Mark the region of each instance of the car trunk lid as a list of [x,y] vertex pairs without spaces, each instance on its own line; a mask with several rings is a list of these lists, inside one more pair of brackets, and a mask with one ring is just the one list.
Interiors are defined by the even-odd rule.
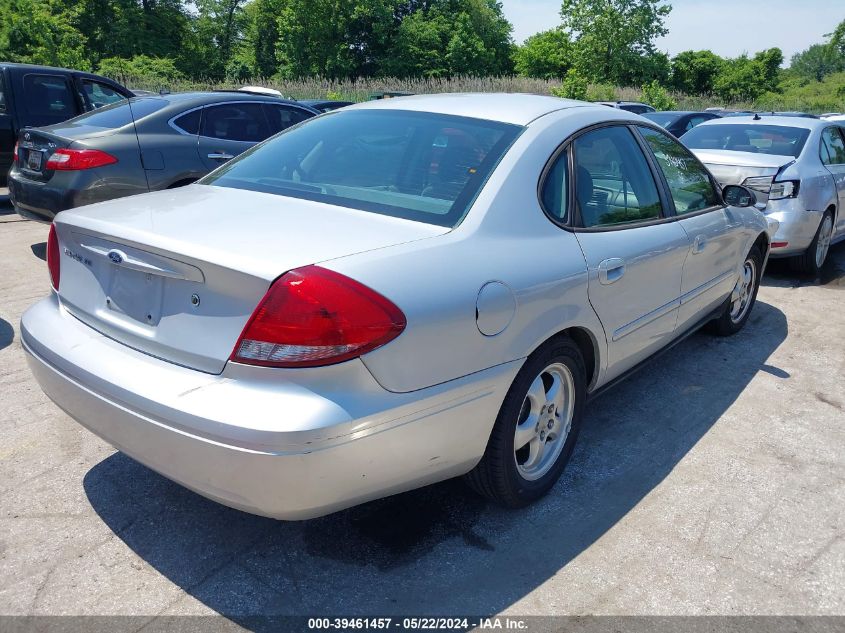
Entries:
[[159,192],[63,212],[56,220],[61,254],[60,299],[67,310],[91,327],[128,346],[174,363],[211,373],[221,372],[246,322],[274,280],[288,270],[352,254],[443,234],[446,228],[313,202],[254,192],[199,185]]
[[694,153],[708,168],[722,187],[732,184],[743,185],[750,178],[755,178],[754,186],[750,187],[757,197],[759,207],[764,207],[768,201],[768,195],[774,178],[782,168],[795,160],[792,156],[762,154],[747,152],[692,149]]
[[46,166],[48,160],[55,150],[71,146],[72,140],[45,129],[24,129],[19,136],[17,157],[16,161],[18,169],[29,179],[39,181],[47,181],[53,175],[53,170],[48,170]]

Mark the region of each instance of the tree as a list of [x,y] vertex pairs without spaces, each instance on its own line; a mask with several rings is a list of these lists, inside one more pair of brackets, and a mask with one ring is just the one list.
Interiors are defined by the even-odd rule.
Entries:
[[73,25],[76,15],[75,11],[57,0],[7,0],[0,5],[0,58],[11,61],[67,67],[83,70],[91,69],[86,52],[86,39]]
[[541,32],[531,36],[520,46],[514,52],[514,68],[519,75],[544,79],[562,78],[573,65],[573,46],[567,34],[560,28]]
[[793,74],[807,80],[822,81],[828,75],[845,70],[845,56],[841,55],[835,48],[826,44],[814,44],[807,49],[792,56],[790,68]]
[[593,81],[608,82],[620,85],[630,85],[643,77],[644,65],[643,61],[656,54],[654,40],[668,32],[664,23],[672,7],[659,0],[563,0],[561,10],[562,28],[575,43],[576,64],[580,71]]
[[677,103],[661,85],[655,80],[642,86],[642,101],[650,105],[659,111],[674,110],[677,108]]
[[556,96],[564,98],[580,100],[586,100],[588,93],[588,81],[582,76],[581,76],[575,68],[570,68],[567,72],[565,77],[560,87],[553,87],[550,92]]
[[432,77],[471,74],[490,76],[507,74],[512,71],[512,26],[503,15],[501,3],[495,0],[431,0],[427,3],[420,3],[412,13],[404,14],[398,27],[393,45],[381,66],[381,74],[400,76],[419,76]]
[[724,59],[707,50],[697,51],[690,50],[678,54],[672,59],[671,80],[672,89],[690,94],[702,95],[713,92],[715,80],[725,63]]

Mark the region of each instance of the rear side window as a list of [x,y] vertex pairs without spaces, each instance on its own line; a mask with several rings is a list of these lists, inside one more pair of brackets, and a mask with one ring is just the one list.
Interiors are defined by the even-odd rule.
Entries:
[[719,197],[707,172],[689,151],[673,139],[650,128],[640,127],[639,130],[652,150],[667,181],[677,214],[681,215],[709,208],[720,204]]
[[265,104],[264,108],[268,118],[270,127],[270,133],[274,134],[314,116],[312,113],[300,108]]
[[1,71],[0,74],[0,113],[6,113],[6,106],[5,89],[4,80]]
[[270,132],[261,103],[235,103],[212,106],[205,109],[202,125],[202,136],[223,140],[247,142],[259,142],[270,136]]
[[805,128],[776,125],[730,123],[699,125],[683,135],[683,143],[690,149],[705,149],[724,150],[796,157],[800,155],[809,135],[809,130]]
[[56,120],[61,120],[70,118],[77,114],[77,105],[70,87],[65,77],[54,75],[28,74],[23,77],[23,84],[27,110],[32,117],[49,117]]
[[845,164],[845,143],[840,132],[837,128],[830,127],[825,129],[822,134],[822,139],[821,158],[823,163],[827,165],[835,165]]
[[575,170],[575,190],[583,228],[610,227],[660,218],[661,205],[656,183],[641,148],[628,128],[620,125],[598,129],[581,135],[573,142]]
[[568,193],[568,150],[561,153],[555,160],[554,164],[548,172],[542,185],[541,198],[545,211],[555,219],[564,222],[568,219],[567,199]]
[[197,109],[180,116],[173,120],[173,125],[189,135],[195,135],[199,133],[200,124],[202,109]]

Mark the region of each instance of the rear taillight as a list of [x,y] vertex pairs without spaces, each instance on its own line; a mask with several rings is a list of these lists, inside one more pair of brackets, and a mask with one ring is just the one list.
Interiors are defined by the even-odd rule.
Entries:
[[16,161],[18,160],[18,154],[19,142],[16,141],[14,146],[13,155],[13,160]]
[[333,364],[354,358],[380,347],[397,337],[405,328],[406,318],[399,308],[380,294],[348,277],[317,266],[309,266],[289,271],[274,282],[250,318],[229,360],[248,364],[279,367],[309,367]]
[[118,162],[117,158],[107,153],[100,150],[88,149],[59,149],[52,153],[47,161],[46,166],[46,170],[82,170],[100,167]]
[[53,288],[58,292],[60,281],[60,263],[59,246],[55,226],[51,224],[49,234],[47,245],[47,262]]

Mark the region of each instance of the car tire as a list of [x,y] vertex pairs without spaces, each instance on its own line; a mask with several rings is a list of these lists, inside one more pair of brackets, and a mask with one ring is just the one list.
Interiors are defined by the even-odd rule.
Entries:
[[749,252],[743,264],[743,270],[741,278],[737,280],[735,287],[730,296],[726,299],[723,310],[718,317],[711,322],[710,328],[713,333],[720,336],[730,336],[740,331],[744,326],[749,317],[755,303],[762,275],[763,255],[758,247],[754,246]]
[[562,336],[554,339],[529,356],[508,391],[495,422],[485,453],[480,462],[465,478],[469,485],[480,494],[506,507],[516,508],[525,506],[544,496],[557,482],[570,458],[580,429],[586,397],[586,373],[583,357],[577,345],[568,337]]
[[829,250],[833,229],[833,214],[828,210],[822,217],[818,228],[813,240],[806,251],[793,259],[793,266],[797,271],[814,276],[818,276],[826,260]]

